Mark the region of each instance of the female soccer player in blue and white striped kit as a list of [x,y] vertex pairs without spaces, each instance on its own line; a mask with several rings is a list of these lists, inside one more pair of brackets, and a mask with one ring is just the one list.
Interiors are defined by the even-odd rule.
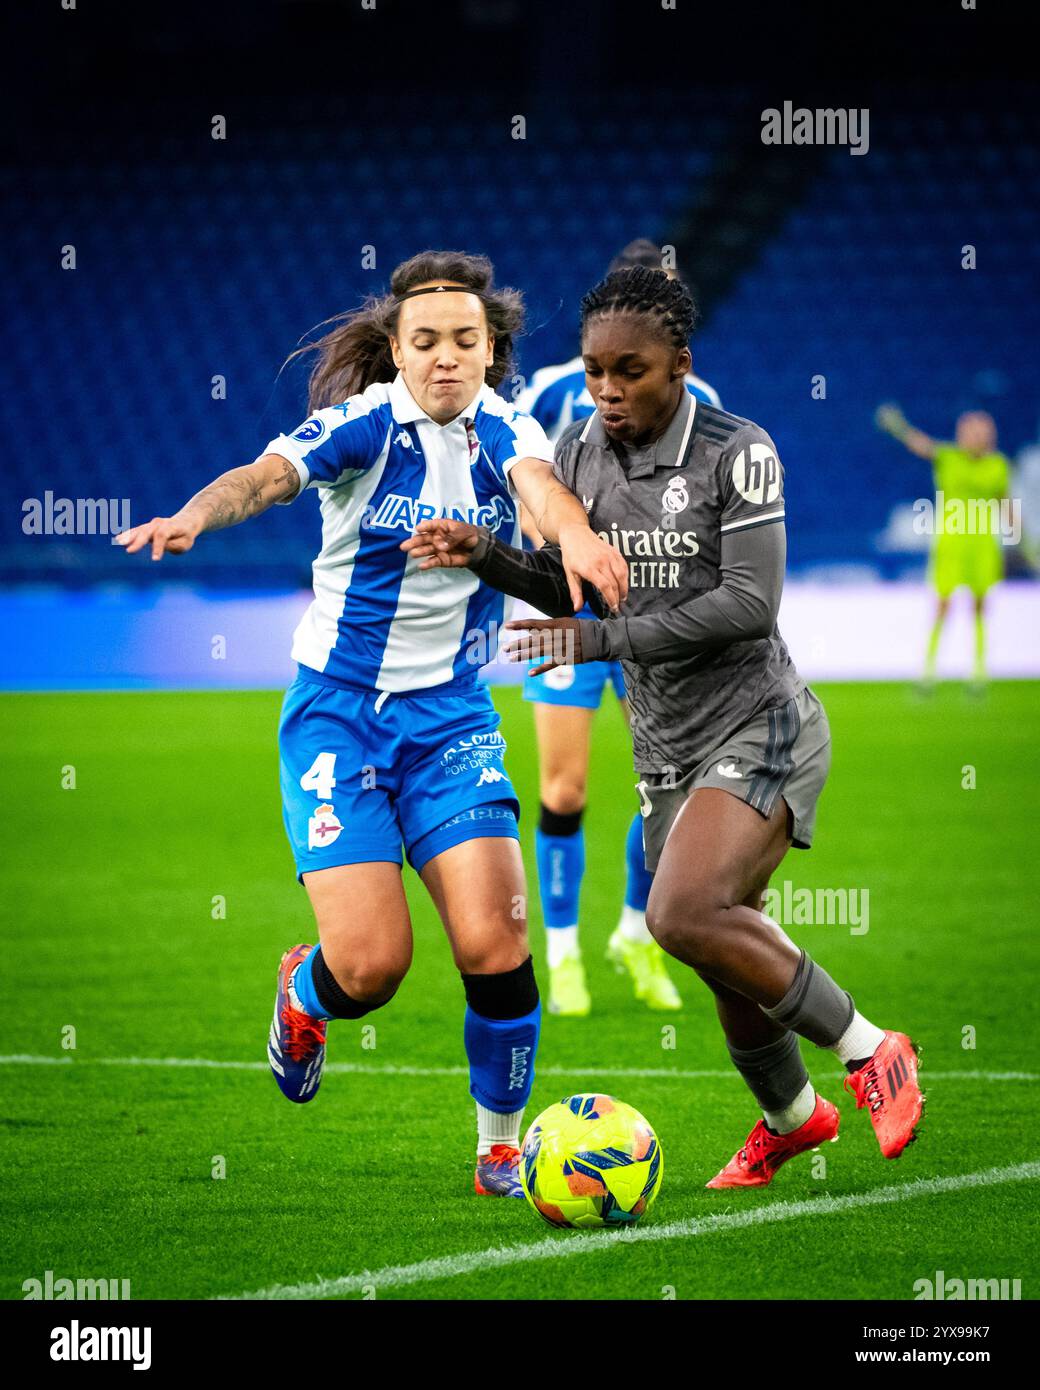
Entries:
[[422,519],[463,518],[518,540],[517,498],[530,510],[543,534],[560,543],[579,599],[584,578],[619,604],[628,586],[623,561],[590,530],[582,505],[552,477],[550,447],[540,426],[493,393],[510,368],[512,340],[523,322],[520,295],[493,286],[493,268],[484,258],[430,251],[396,267],[389,295],[343,317],[318,344],[308,419],[293,432],[275,438],[256,462],[222,475],[171,518],[157,518],[120,536],[129,553],[150,546],[152,558],[188,550],[200,533],[236,523],[315,486],[321,498],[324,545],[313,567],[315,598],[293,637],[298,674],[285,695],[280,732],[281,781],[286,829],[317,920],[320,946],[298,945],[281,958],[268,1054],[279,1087],[290,1100],[307,1103],[316,1095],[324,1066],[327,1020],[360,1018],[391,1000],[412,961],[412,931],[401,877],[402,849],[430,892],[447,931],[467,1002],[464,1035],[478,1124],[477,1192],[518,1197],[518,1132],[533,1078],[541,1012],[526,934],[524,873],[518,844],[516,796],[503,765],[505,746],[490,696],[476,680],[503,612],[501,595],[464,571],[430,574],[400,548]]

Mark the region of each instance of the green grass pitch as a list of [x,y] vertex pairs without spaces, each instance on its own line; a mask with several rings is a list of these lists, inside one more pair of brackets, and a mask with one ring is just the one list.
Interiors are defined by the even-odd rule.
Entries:
[[[211,1297],[335,1280],[333,1295],[388,1298],[912,1298],[918,1278],[1021,1278],[1023,1297],[1036,1297],[1035,1169],[985,1185],[908,1186],[1030,1163],[1040,1158],[1036,1116],[1036,805],[1040,712],[1036,685],[1003,682],[976,701],[955,685],[919,701],[902,685],[820,686],[835,736],[833,771],[821,805],[816,849],[790,853],[773,883],[869,890],[869,932],[832,923],[790,929],[878,1023],[907,1030],[923,1045],[922,1078],[930,1097],[920,1140],[895,1164],[881,1160],[868,1120],[843,1093],[834,1057],[805,1047],[816,1086],[843,1109],[841,1142],[787,1165],[768,1190],[710,1194],[703,1185],[743,1140],[756,1109],[728,1062],[707,990],[675,965],[686,1008],[674,1017],[647,1013],[602,958],[622,897],[625,831],[635,803],[626,728],[612,701],[597,716],[581,923],[595,1011],[583,1022],[546,1017],[530,1117],[568,1092],[613,1091],[643,1110],[658,1130],[666,1159],[661,1197],[633,1238],[551,1232],[525,1204],[473,1196],[474,1121],[464,1071],[461,988],[435,915],[417,879],[405,871],[416,931],[416,964],[390,1008],[373,1016],[375,1047],[363,1048],[358,1025],[334,1024],[321,1096],[305,1108],[285,1103],[263,1065],[277,960],[284,947],[312,936],[311,915],[284,842],[277,785],[277,693],[102,693],[3,697],[5,1004],[1,1020],[2,1296],[21,1299],[23,1280],[45,1276],[129,1279],[133,1298]],[[537,783],[531,712],[513,688],[495,692],[525,813],[522,829],[530,876]],[[246,1067],[146,1065],[125,1059],[207,1059]],[[537,966],[545,960],[532,876],[532,942]]]

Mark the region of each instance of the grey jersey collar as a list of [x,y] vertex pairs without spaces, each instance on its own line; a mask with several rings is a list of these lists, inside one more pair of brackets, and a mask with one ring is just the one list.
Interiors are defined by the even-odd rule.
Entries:
[[[684,390],[685,408],[681,401],[665,432],[653,445],[630,456],[631,461],[627,470],[629,477],[649,476],[658,468],[679,467],[685,458],[696,415],[697,399],[691,392]],[[607,435],[598,411],[593,413],[580,437],[581,442],[603,449],[613,449],[613,443]]]

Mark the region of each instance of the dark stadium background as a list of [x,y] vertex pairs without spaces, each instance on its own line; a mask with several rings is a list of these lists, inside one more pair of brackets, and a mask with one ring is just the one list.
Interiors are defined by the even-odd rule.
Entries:
[[[0,427],[5,443],[0,531],[0,758],[5,776],[1,943],[11,979],[0,1029],[0,1301],[46,1275],[130,1279],[133,1299],[200,1299],[274,1289],[309,1297],[543,1300],[517,1364],[546,1365],[546,1304],[580,1298],[736,1300],[734,1330],[711,1308],[711,1347],[785,1349],[796,1325],[840,1368],[853,1333],[900,1310],[928,1323],[992,1322],[999,1364],[998,1309],[907,1310],[921,1278],[1018,1279],[1036,1296],[1035,884],[1040,590],[1019,550],[991,603],[989,689],[943,680],[927,699],[915,689],[935,602],[905,522],[913,499],[932,496],[931,471],[874,429],[874,407],[895,398],[924,430],[947,437],[961,408],[990,408],[1022,482],[1040,430],[1036,338],[1040,314],[1040,130],[1035,44],[1018,7],[992,0],[797,3],[521,0],[250,1],[36,0],[5,13]],[[827,706],[835,752],[812,853],[788,856],[775,887],[871,894],[868,934],[831,920],[794,924],[797,940],[882,1023],[914,1031],[930,1100],[921,1139],[896,1165],[881,1163],[866,1114],[855,1112],[836,1063],[805,1049],[821,1092],[842,1105],[842,1143],[722,1208],[704,1185],[753,1118],[706,994],[686,975],[674,1049],[603,956],[621,902],[633,780],[629,731],[611,699],[595,721],[581,915],[594,1009],[588,1021],[547,1017],[530,1117],[568,1092],[603,1087],[636,1105],[658,1129],[668,1165],[660,1199],[634,1240],[603,1247],[543,1229],[526,1206],[472,1197],[472,1118],[459,1035],[460,988],[433,905],[407,873],[417,959],[369,1052],[346,1026],[332,1038],[326,1090],[313,1108],[283,1103],[263,1054],[278,953],[314,930],[281,826],[276,732],[292,631],[320,534],[313,495],[154,565],[95,536],[28,536],[21,527],[27,498],[129,498],[134,522],[174,510],[201,485],[304,417],[302,371],[277,372],[303,331],[383,285],[395,261],[429,244],[487,252],[530,305],[521,372],[575,355],[578,300],[622,243],[640,234],[674,244],[704,307],[694,363],[729,408],[769,430],[786,466],[790,571],[780,623],[795,660]],[[521,809],[535,961],[544,980],[544,942],[532,844],[540,790],[533,719],[518,689],[495,689]],[[870,152],[762,145],[761,111],[783,104],[870,109]],[[288,1344],[295,1368],[341,1341],[294,1317],[290,1337],[242,1337],[225,1302],[204,1363]],[[970,601],[957,595],[939,674],[971,674]],[[178,1303],[176,1335],[156,1340],[156,1365],[200,1352]],[[762,1300],[798,1298],[809,1305],[767,1337]],[[648,1368],[644,1321],[635,1336],[610,1338],[610,1358],[631,1345]]]
[[[959,409],[990,408],[1012,456],[1040,436],[1035,340],[1040,307],[1040,111],[1013,13],[963,10],[959,4],[743,4],[738,11],[680,0],[674,12],[651,0],[575,5],[473,0],[414,5],[397,0],[262,0],[246,4],[80,2],[68,12],[54,5],[14,17],[8,94],[11,123],[2,173],[5,224],[3,433],[8,442],[0,562],[9,621],[26,645],[4,683],[32,685],[36,642],[60,640],[61,592],[75,589],[80,640],[95,620],[88,594],[103,584],[111,617],[123,585],[136,594],[157,583],[231,591],[295,592],[307,584],[320,526],[313,498],[198,544],[192,554],[159,567],[131,562],[103,536],[25,535],[25,498],[128,498],[134,522],[169,513],[219,471],[252,459],[271,436],[304,417],[304,367],[278,368],[307,329],[383,286],[395,262],[424,246],[458,246],[492,256],[500,279],[526,291],[530,328],[520,347],[520,373],[575,355],[578,300],[620,246],[639,234],[673,245],[704,312],[693,361],[731,409],[771,431],[788,472],[790,574],[823,580],[923,577],[925,541],[906,540],[909,503],[932,490],[929,473],[873,429],[874,406],[894,397],[924,429],[946,438]],[[763,145],[760,112],[788,100],[798,106],[869,107],[869,151]],[[84,678],[82,653],[74,672],[40,659],[40,684]],[[961,269],[961,246],[977,246],[978,269]],[[60,247],[76,246],[76,270],[59,269]],[[211,119],[226,117],[227,139],[211,139]],[[526,140],[511,139],[513,116],[526,118]],[[375,247],[376,268],[362,269],[362,247]],[[827,399],[812,399],[812,381],[823,374]],[[211,398],[215,376],[225,379],[226,400]],[[1029,571],[1012,550],[1011,572]]]

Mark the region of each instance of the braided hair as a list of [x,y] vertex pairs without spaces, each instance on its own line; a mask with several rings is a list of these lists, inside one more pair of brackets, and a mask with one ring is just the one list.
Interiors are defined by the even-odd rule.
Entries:
[[653,320],[656,333],[679,350],[687,346],[698,317],[696,305],[688,288],[678,279],[671,279],[660,269],[636,266],[611,273],[586,293],[581,302],[581,327],[582,335],[593,318],[624,313],[642,315]]

